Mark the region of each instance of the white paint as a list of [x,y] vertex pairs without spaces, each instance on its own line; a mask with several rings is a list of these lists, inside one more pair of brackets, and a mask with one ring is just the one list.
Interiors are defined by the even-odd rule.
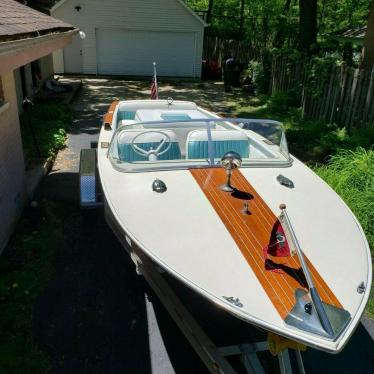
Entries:
[[[189,170],[180,170],[137,173],[126,173],[115,170],[107,156],[107,148],[98,151],[98,164],[101,181],[109,210],[123,230],[139,248],[158,264],[185,284],[237,317],[253,324],[329,352],[338,352],[343,348],[357,325],[367,302],[370,291],[372,269],[369,247],[362,230],[354,216],[337,194],[309,169],[296,159],[291,167],[283,168],[242,168],[241,172],[261,195],[268,206],[278,215],[280,203],[285,203],[301,247],[343,306],[351,314],[352,320],[335,342],[286,326],[228,231],[193,177]],[[167,192],[160,195],[151,190],[154,178],[162,179],[167,184]],[[281,173],[295,182],[295,189],[289,189],[276,182],[276,176]],[[109,142],[114,131],[101,130],[99,142]],[[239,298],[243,308],[235,307],[226,301],[223,296]],[[362,280],[368,287],[363,294],[357,293],[357,286]],[[161,110],[165,102],[160,101],[160,106]]]
[[[82,0],[78,3],[81,8],[79,12],[75,9],[76,3],[71,0],[66,0],[58,3],[51,11],[51,15],[76,26],[86,34],[86,38],[82,42],[82,68],[75,73],[96,74],[103,70],[107,74],[139,74],[133,72],[134,62],[130,67],[130,71],[121,67],[121,63],[127,66],[133,60],[141,61],[144,67],[146,63],[142,58],[147,58],[152,51],[158,51],[158,56],[157,66],[159,75],[195,77],[200,77],[204,29],[205,23],[180,0],[141,0],[108,0],[104,2],[97,0]],[[117,31],[112,42],[116,46],[118,51],[124,54],[126,58],[122,62],[124,55],[119,55],[116,64],[110,60],[110,56],[101,56],[106,50],[97,38],[101,36],[101,31],[108,29]],[[133,47],[133,51],[123,50],[123,29],[138,38],[139,43],[131,45],[131,40],[126,42],[126,48]],[[60,54],[54,53],[55,72],[67,71],[63,67]],[[64,54],[65,61],[71,59],[73,51],[65,49]],[[150,73],[143,69],[138,72],[142,75],[152,75],[152,60],[150,66]],[[148,33],[142,37],[135,32]],[[183,71],[182,66],[186,65],[188,60],[189,65]],[[112,47],[110,54],[116,49]],[[110,63],[110,67],[103,64]],[[165,36],[160,38],[160,33]],[[167,38],[164,34],[169,34]],[[187,38],[186,34],[191,34]]]
[[72,41],[69,45],[64,48],[63,53],[63,64],[65,73],[72,73],[81,72],[83,68],[82,46],[83,42],[81,37],[78,34],[73,37]]
[[153,61],[157,61],[157,72],[158,76],[176,76],[193,77],[195,73],[195,61],[193,52],[195,47],[195,33],[189,32],[178,32],[138,30],[106,29],[96,29],[98,74],[121,75],[135,75],[152,76],[153,72]]

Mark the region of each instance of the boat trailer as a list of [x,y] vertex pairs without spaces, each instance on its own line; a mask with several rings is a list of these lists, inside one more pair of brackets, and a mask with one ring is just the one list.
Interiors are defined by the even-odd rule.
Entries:
[[[129,253],[136,267],[137,274],[143,276],[188,341],[200,358],[210,373],[217,374],[235,374],[236,372],[226,357],[231,356],[239,356],[247,374],[265,374],[265,371],[256,353],[270,350],[268,341],[264,341],[220,347],[216,346],[177,296],[162,274],[161,270],[149,259],[145,255],[133,250],[130,237],[118,235],[114,220],[110,217],[106,217],[109,225],[121,243]],[[82,149],[81,154],[79,175],[80,193],[80,204],[82,208],[94,208],[104,206],[100,199],[100,189],[97,178],[96,149]],[[278,354],[279,369],[281,374],[294,374],[288,348]],[[295,349],[297,372],[301,374],[305,374],[303,362],[300,350]]]

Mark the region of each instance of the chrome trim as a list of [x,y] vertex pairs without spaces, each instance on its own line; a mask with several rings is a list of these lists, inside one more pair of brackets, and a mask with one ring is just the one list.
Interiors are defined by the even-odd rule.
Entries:
[[[296,303],[286,320],[286,323],[299,326],[300,317],[295,319],[292,317],[296,314],[300,314],[300,310],[303,309],[303,321],[307,315],[313,316],[314,309],[316,310],[316,315],[324,332],[325,333],[318,333],[331,339],[335,337],[337,329],[341,332],[350,319],[350,314],[343,309],[334,307],[329,304],[329,309],[334,308],[337,312],[334,314],[330,309],[329,317],[327,313],[326,303],[323,303],[315,286],[307,265],[301,248],[287,213],[285,204],[280,204],[281,214],[279,220],[286,228],[285,233],[288,241],[293,244],[301,264],[304,275],[308,285],[309,291],[308,298],[310,301],[305,301],[301,309],[300,302],[301,298],[306,299],[303,294],[301,297],[298,292],[304,290],[297,290],[295,294],[296,299]],[[334,321],[338,320],[339,322],[345,326],[332,326],[330,318]],[[311,308],[306,306],[311,300],[314,308]],[[336,316],[336,314],[342,315],[341,318]],[[316,323],[314,320],[313,322],[314,326]],[[295,308],[298,313],[295,312]],[[307,328],[306,331],[310,331]]]

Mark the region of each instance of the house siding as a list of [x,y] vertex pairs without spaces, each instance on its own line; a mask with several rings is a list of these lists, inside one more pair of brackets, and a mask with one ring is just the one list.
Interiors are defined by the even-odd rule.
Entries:
[[[201,65],[204,25],[184,8],[178,1],[172,0],[108,0],[104,2],[97,0],[83,0],[78,3],[81,7],[79,13],[74,7],[78,4],[72,0],[68,0],[52,12],[52,16],[61,19],[77,26],[87,35],[83,41],[82,46],[83,74],[97,74],[97,62],[96,49],[97,45],[96,36],[96,29],[112,29],[181,32],[191,32],[195,33],[195,48],[194,69],[193,73],[194,77],[200,77],[201,73]],[[58,52],[54,54],[55,70],[57,72],[62,70],[63,63],[61,60],[61,54]]]
[[53,62],[52,54],[48,54],[47,56],[43,57],[39,60],[41,73],[42,83],[47,79],[53,78],[54,75]]
[[17,99],[15,83],[13,71],[11,71],[1,76],[5,101],[7,102],[8,107],[4,110],[0,111],[0,213],[0,252],[2,251],[14,227],[14,226],[22,211],[26,197],[25,178],[23,154],[18,115]]
[[53,77],[54,73],[52,54],[51,53],[39,59],[39,64],[41,76],[41,80],[37,82],[37,86],[35,87],[33,86],[31,66],[31,63],[24,65],[25,77],[26,88],[26,92],[24,93],[22,88],[20,68],[14,70],[14,76],[16,88],[19,115],[23,112],[23,95],[32,98],[37,91],[41,88],[45,80]]

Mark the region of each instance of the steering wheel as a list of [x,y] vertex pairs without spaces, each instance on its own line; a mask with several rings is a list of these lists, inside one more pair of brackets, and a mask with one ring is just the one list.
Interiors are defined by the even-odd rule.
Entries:
[[[135,153],[142,156],[147,157],[149,161],[154,161],[158,160],[158,156],[160,156],[164,154],[170,149],[171,145],[171,140],[170,136],[166,133],[161,131],[146,131],[148,132],[144,132],[140,133],[133,138],[130,144]],[[136,146],[135,141],[143,136],[147,135],[152,133],[156,134],[160,134],[162,137],[159,144],[156,149],[153,149],[147,150],[140,148],[137,144]],[[161,151],[162,148],[167,141],[169,143],[168,144],[165,149]],[[138,143],[142,143],[140,142],[138,141]]]

